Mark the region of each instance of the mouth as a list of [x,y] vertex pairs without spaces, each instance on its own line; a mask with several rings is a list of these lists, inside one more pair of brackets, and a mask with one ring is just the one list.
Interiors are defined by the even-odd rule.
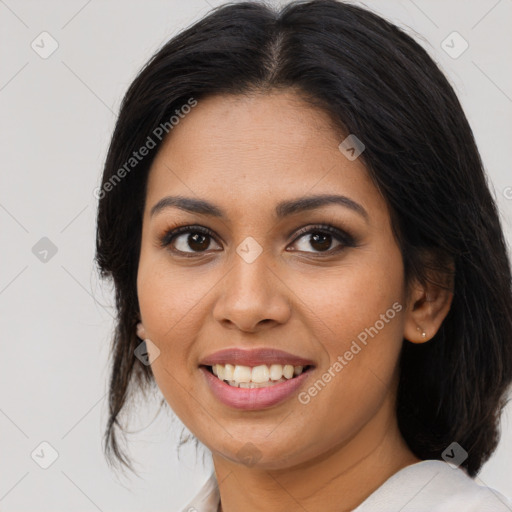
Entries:
[[281,404],[289,400],[308,381],[315,366],[314,361],[292,353],[268,347],[253,348],[249,350],[236,347],[231,347],[214,353],[207,356],[199,362],[199,369],[211,393],[221,402],[229,407],[244,410],[250,410],[263,409]]
[[218,379],[232,387],[252,389],[270,387],[295,379],[301,375],[311,371],[315,365],[286,365],[278,364],[250,366],[230,364],[199,365]]
[[286,365],[259,365],[253,367],[227,364],[200,365],[199,370],[202,374],[206,383],[214,397],[226,406],[244,411],[252,411],[265,409],[283,404],[296,394],[307,383],[315,365],[298,366]]

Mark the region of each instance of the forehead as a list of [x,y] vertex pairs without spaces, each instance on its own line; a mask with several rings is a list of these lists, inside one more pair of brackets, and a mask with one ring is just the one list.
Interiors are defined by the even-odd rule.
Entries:
[[292,91],[246,96],[218,95],[199,100],[197,105],[176,124],[162,145],[152,165],[148,179],[147,208],[166,194],[177,193],[209,199],[234,210],[240,206],[261,208],[266,203],[273,204],[278,195],[280,199],[307,195],[338,192],[350,196],[364,204],[382,200],[360,159],[349,161],[337,148],[345,136],[339,132],[325,112],[306,103]]

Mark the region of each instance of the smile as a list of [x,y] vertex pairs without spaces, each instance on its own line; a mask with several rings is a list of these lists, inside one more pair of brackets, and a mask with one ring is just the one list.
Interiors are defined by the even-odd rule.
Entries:
[[272,386],[284,382],[302,374],[310,368],[310,365],[306,366],[296,365],[298,366],[276,364],[255,366],[251,368],[250,366],[227,364],[217,364],[207,367],[218,379],[227,383],[233,387],[252,389]]
[[[198,368],[205,379],[211,393],[219,402],[229,407],[247,411],[265,409],[285,402],[291,397],[298,393],[313,371],[313,366],[304,367],[299,374],[295,376],[295,369],[291,378],[287,378],[283,375],[279,380],[275,381],[271,379],[264,383],[248,382],[238,382],[234,380],[226,382],[213,373],[212,367],[203,365]],[[251,379],[254,368],[249,368],[251,372]],[[233,365],[233,374],[236,366]],[[242,373],[248,371],[242,369]],[[289,368],[286,372],[289,376]],[[216,371],[220,370],[217,365]],[[255,370],[259,372],[265,370]]]

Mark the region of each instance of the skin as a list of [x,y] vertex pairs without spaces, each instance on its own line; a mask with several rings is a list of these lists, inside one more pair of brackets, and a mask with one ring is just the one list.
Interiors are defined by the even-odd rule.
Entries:
[[[304,103],[292,90],[245,96],[214,96],[204,99],[175,126],[154,160],[148,179],[137,285],[141,316],[137,335],[151,340],[160,352],[151,365],[157,384],[171,407],[193,434],[211,450],[224,512],[282,511],[296,509],[331,511],[352,510],[400,468],[420,461],[408,448],[398,429],[394,410],[398,372],[398,358],[404,338],[415,343],[425,342],[435,334],[450,307],[452,293],[413,282],[407,289],[400,250],[393,236],[386,202],[370,179],[361,158],[350,162],[337,148],[344,137],[335,130],[326,114]],[[397,302],[403,307],[307,405],[300,402],[295,394],[283,403],[258,411],[243,411],[225,406],[215,398],[198,367],[204,357],[224,348],[275,347],[315,361],[316,367],[308,382],[318,379],[367,327],[371,326]],[[279,221],[273,215],[275,205],[282,200],[327,193],[345,195],[365,208],[369,220],[348,208],[337,204],[298,213]],[[170,207],[151,217],[150,209],[163,197],[176,194],[209,200],[227,213],[226,221]],[[324,252],[321,244],[312,242],[311,234],[295,235],[300,228],[325,223],[350,233],[358,244],[349,248],[328,234]],[[187,244],[193,231],[179,235],[169,247],[161,247],[160,239],[175,226],[200,225],[214,231],[209,245]],[[239,256],[235,249],[250,235],[264,250],[250,265]],[[250,442],[255,459],[246,464],[237,453]],[[190,258],[172,253],[172,246],[194,256]]]

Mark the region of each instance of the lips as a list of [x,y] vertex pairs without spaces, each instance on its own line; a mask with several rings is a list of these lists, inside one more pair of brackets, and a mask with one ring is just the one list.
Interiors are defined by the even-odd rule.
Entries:
[[243,411],[251,411],[264,409],[282,404],[288,401],[306,384],[312,373],[311,371],[306,371],[299,375],[284,382],[256,389],[233,387],[221,380],[212,373],[207,370],[205,366],[200,366],[200,372],[213,396],[221,403],[231,408]]
[[216,364],[229,364],[253,367],[255,366],[276,364],[298,366],[310,366],[314,367],[315,363],[311,360],[277,349],[263,348],[249,349],[229,348],[214,353],[201,360],[199,366],[212,366]]

